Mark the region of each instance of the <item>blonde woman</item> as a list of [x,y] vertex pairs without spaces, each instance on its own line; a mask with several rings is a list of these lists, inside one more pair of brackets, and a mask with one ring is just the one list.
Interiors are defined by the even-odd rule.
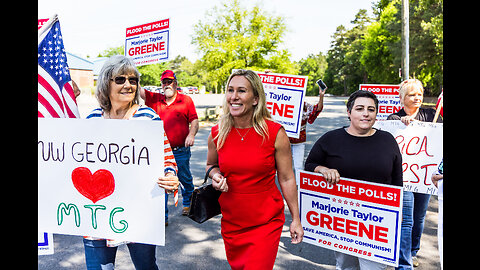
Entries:
[[261,80],[255,72],[248,70],[237,70],[228,79],[224,103],[224,114],[217,125],[213,127],[208,139],[207,171],[212,179],[214,188],[223,192],[219,199],[222,213],[221,230],[228,261],[232,269],[272,269],[276,259],[282,228],[285,222],[283,198],[275,183],[275,175],[277,174],[281,190],[289,208],[292,218],[290,228],[291,240],[295,245],[303,240],[303,229],[300,222],[295,179],[292,167],[292,160],[289,140],[283,127],[272,120],[266,108],[265,94]]
[[[420,241],[424,226],[424,222],[429,201],[431,195],[413,192],[404,190],[402,214],[401,236],[399,262],[399,267],[395,269],[412,269],[420,264],[416,256],[420,248]],[[409,79],[404,81],[400,85],[399,92],[400,102],[404,107],[396,113],[389,115],[387,120],[401,120],[405,125],[409,125],[413,121],[432,122],[435,116],[436,111],[432,108],[421,108],[423,100],[424,89],[422,83],[417,79]],[[436,122],[442,122],[441,115]]]

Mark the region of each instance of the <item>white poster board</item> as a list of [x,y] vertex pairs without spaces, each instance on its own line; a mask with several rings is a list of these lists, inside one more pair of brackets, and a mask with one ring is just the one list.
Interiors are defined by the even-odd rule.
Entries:
[[409,191],[434,195],[438,195],[438,190],[431,181],[431,177],[438,167],[443,158],[443,123],[437,123],[414,121],[407,126],[399,120],[389,120],[387,121],[377,121],[373,127],[391,133],[396,139],[402,155],[402,162],[404,189]]
[[289,137],[296,138],[300,137],[301,122],[308,76],[304,76],[284,74],[268,73],[256,72],[261,79],[264,87],[266,98],[266,105],[273,119],[284,127],[286,132]]
[[328,184],[321,174],[303,171],[296,171],[296,177],[301,180],[298,193],[301,223],[304,229],[304,242],[347,254],[393,266],[398,266],[401,228],[403,195],[402,187],[380,184],[345,178],[341,178],[340,182],[335,185]]
[[147,65],[167,61],[169,57],[169,35],[170,31],[169,28],[170,20],[168,19],[158,21],[137,26],[133,26],[126,29],[125,50],[125,56],[132,58],[136,66]]
[[163,121],[129,121],[96,119],[38,118],[38,231],[42,232],[88,236],[158,245],[165,245],[165,191],[156,184],[158,177],[164,175]]
[[369,91],[375,94],[379,102],[378,111],[377,115],[376,120],[386,120],[389,115],[397,112],[402,109],[403,106],[400,104],[399,91],[399,85],[375,84],[359,84],[359,90],[364,90]]

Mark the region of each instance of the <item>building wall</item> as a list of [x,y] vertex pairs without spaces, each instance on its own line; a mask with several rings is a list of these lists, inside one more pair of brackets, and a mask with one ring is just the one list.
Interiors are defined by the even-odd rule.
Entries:
[[70,69],[70,75],[72,80],[77,84],[80,89],[94,86],[93,74],[93,70],[88,70]]

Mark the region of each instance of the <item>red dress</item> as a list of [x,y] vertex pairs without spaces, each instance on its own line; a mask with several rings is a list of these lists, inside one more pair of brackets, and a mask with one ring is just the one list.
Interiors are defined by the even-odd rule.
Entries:
[[[241,141],[239,133],[232,128],[222,148],[217,150],[220,170],[227,179],[229,190],[221,195],[219,199],[222,213],[221,226],[221,231],[225,246],[227,259],[232,269],[272,269],[276,258],[283,225],[285,222],[283,198],[275,183],[276,168],[275,157],[275,140],[281,125],[272,121],[267,121],[269,136],[265,141],[254,129],[237,129],[245,140]],[[218,133],[218,125],[212,128],[213,139]]]

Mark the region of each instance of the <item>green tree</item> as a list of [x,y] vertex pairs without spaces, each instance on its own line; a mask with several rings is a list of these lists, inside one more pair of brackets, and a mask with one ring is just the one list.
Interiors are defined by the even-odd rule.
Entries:
[[125,49],[124,45],[120,45],[122,46],[114,47],[110,47],[104,50],[103,52],[99,53],[97,57],[109,57],[115,55],[124,55],[124,51]]
[[[170,69],[170,65],[169,62],[164,62],[160,63],[152,64],[149,65],[137,66],[138,71],[141,73],[141,85],[145,86],[149,85],[160,86],[161,84],[161,75],[166,69]],[[179,84],[180,86],[180,81]]]
[[209,83],[219,92],[223,90],[227,79],[233,69],[240,68],[246,68],[259,71],[269,69],[274,72],[295,74],[297,70],[290,60],[290,55],[288,51],[280,48],[282,44],[286,29],[283,17],[271,15],[261,10],[257,4],[250,11],[241,7],[238,0],[232,0],[223,4],[219,7],[215,6],[212,10],[207,12],[206,19],[198,22],[194,27],[194,34],[191,41],[196,47],[201,56],[201,69],[208,74]]
[[323,79],[327,65],[326,57],[320,52],[318,55],[310,54],[304,59],[302,59],[298,62],[299,70],[298,74],[301,75],[308,76],[307,87],[306,95],[311,96],[319,95],[319,88],[316,82],[319,79]]
[[382,9],[379,15],[379,19],[368,26],[364,41],[363,40],[364,49],[361,56],[360,62],[364,66],[368,73],[368,80],[373,83],[399,83],[398,69],[400,68],[401,56],[401,20],[395,15],[401,12],[397,7],[396,3],[401,2],[400,0],[393,0]]
[[363,40],[367,30],[368,24],[373,20],[367,14],[367,10],[361,8],[351,22],[353,25],[352,29],[346,29],[342,24],[338,27],[332,37],[331,48],[327,54],[327,60],[328,66],[325,72],[325,82],[329,88],[328,92],[339,95],[340,94],[347,95],[357,90],[359,84],[367,82],[367,73],[360,61],[364,46]]
[[175,72],[178,82],[179,86],[200,86],[201,82],[201,75],[197,73],[196,68],[192,62],[187,59],[187,57],[178,55],[177,57],[170,61],[170,68]]
[[[422,81],[427,95],[438,95],[443,84],[443,0],[409,0],[409,7],[409,41],[410,77],[414,77]],[[374,83],[399,83],[398,69],[401,65],[402,50],[401,43],[401,0],[382,0],[377,2],[373,12],[377,15],[377,20],[368,26],[365,38],[361,61],[368,74],[368,80]]]

